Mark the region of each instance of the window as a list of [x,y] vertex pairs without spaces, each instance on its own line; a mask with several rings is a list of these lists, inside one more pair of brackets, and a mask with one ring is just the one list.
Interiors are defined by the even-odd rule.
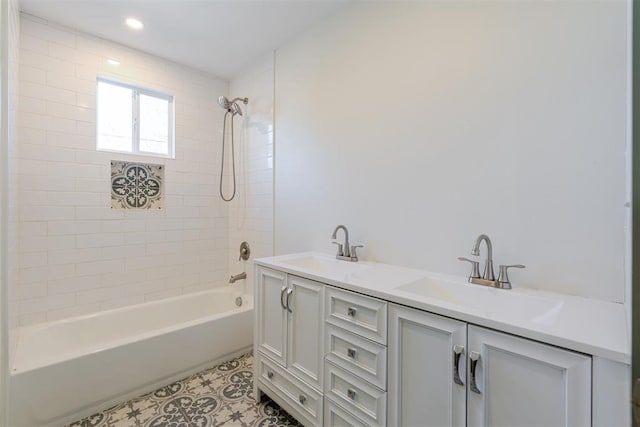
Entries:
[[174,96],[114,80],[98,77],[97,82],[97,150],[124,152],[157,156],[174,157]]

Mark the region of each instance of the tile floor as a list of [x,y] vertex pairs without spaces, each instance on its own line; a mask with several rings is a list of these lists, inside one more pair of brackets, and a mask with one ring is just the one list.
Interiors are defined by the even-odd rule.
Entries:
[[251,354],[247,354],[163,387],[157,390],[72,423],[67,427],[168,427],[261,426],[301,426],[299,423],[272,401],[265,397],[259,405],[255,402],[253,395],[253,358]]

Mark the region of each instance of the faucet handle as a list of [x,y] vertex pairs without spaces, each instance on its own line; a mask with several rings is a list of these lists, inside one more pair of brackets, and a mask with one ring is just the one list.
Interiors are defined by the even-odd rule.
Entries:
[[473,278],[480,278],[479,267],[479,261],[475,261],[464,257],[460,257],[456,258],[460,261],[463,261],[471,263],[472,269],[472,270],[469,277],[469,281]]
[[343,248],[343,244],[340,243],[335,241],[333,241],[330,243],[338,245],[337,256],[344,256]]
[[511,289],[511,284],[508,275],[508,269],[511,268],[518,268],[522,269],[526,267],[525,266],[520,264],[516,264],[514,265],[500,265],[499,268],[499,275],[497,281],[502,284],[503,284],[503,288],[507,289]]
[[350,255],[353,260],[354,257],[357,261],[357,252],[356,254],[357,248],[362,248],[365,246],[363,245],[352,245],[350,248]]

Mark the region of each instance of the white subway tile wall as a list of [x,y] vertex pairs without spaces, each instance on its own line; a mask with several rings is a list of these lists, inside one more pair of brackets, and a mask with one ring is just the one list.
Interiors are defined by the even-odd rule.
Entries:
[[[36,286],[31,286],[23,290],[18,290],[18,269],[21,261],[17,258],[19,229],[18,218],[18,183],[16,165],[17,130],[19,71],[18,63],[19,59],[20,21],[19,2],[15,0],[8,0],[7,5],[7,18],[8,26],[7,43],[9,58],[7,62],[8,92],[8,112],[7,170],[2,171],[7,178],[7,191],[6,200],[8,207],[7,251],[6,255],[7,269],[7,283],[1,285],[7,288],[8,318],[8,326],[9,334],[8,366],[12,366],[18,336],[17,332],[19,324],[18,313],[18,303],[21,293],[33,292],[37,295],[41,290]],[[43,254],[27,256],[22,262],[25,267],[38,266],[42,261]],[[32,135],[35,140],[42,139],[42,135],[36,132]],[[6,413],[3,409],[4,402],[0,402],[0,413]],[[0,391],[0,401],[2,398],[2,391]]]
[[[20,325],[55,320],[228,284],[229,208],[218,197],[222,119],[224,112],[216,103],[217,97],[228,93],[228,83],[214,76],[137,51],[27,15],[22,15],[20,35],[18,137],[16,166],[18,195],[17,289],[14,296]],[[175,95],[176,160],[95,151],[95,87],[98,74],[142,85]],[[110,209],[110,160],[156,163],[166,165],[165,209],[156,211],[123,211]],[[252,202],[248,210],[266,207],[271,215],[271,205],[254,206]],[[108,58],[118,59],[120,66],[108,65]]]
[[[241,128],[236,135],[236,148],[239,155],[239,164],[237,170],[237,194],[235,199],[229,203],[229,270],[231,274],[247,272],[247,279],[243,282],[236,282],[236,286],[246,286],[247,291],[252,292],[253,274],[253,259],[273,255],[273,153],[274,135],[273,131],[274,79],[274,58],[271,54],[234,79],[230,82],[230,96],[235,97],[248,97],[249,101]],[[248,261],[239,261],[239,248],[242,241],[250,242],[251,256]]]

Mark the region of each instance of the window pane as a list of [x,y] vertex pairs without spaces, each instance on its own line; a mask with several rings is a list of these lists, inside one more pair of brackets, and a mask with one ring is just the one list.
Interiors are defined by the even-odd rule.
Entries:
[[97,122],[98,136],[97,149],[102,149],[124,151],[132,151],[132,91],[130,89],[100,81],[98,83],[98,103],[97,107],[98,115]]
[[169,100],[146,95],[140,95],[140,151],[166,155],[169,155]]

